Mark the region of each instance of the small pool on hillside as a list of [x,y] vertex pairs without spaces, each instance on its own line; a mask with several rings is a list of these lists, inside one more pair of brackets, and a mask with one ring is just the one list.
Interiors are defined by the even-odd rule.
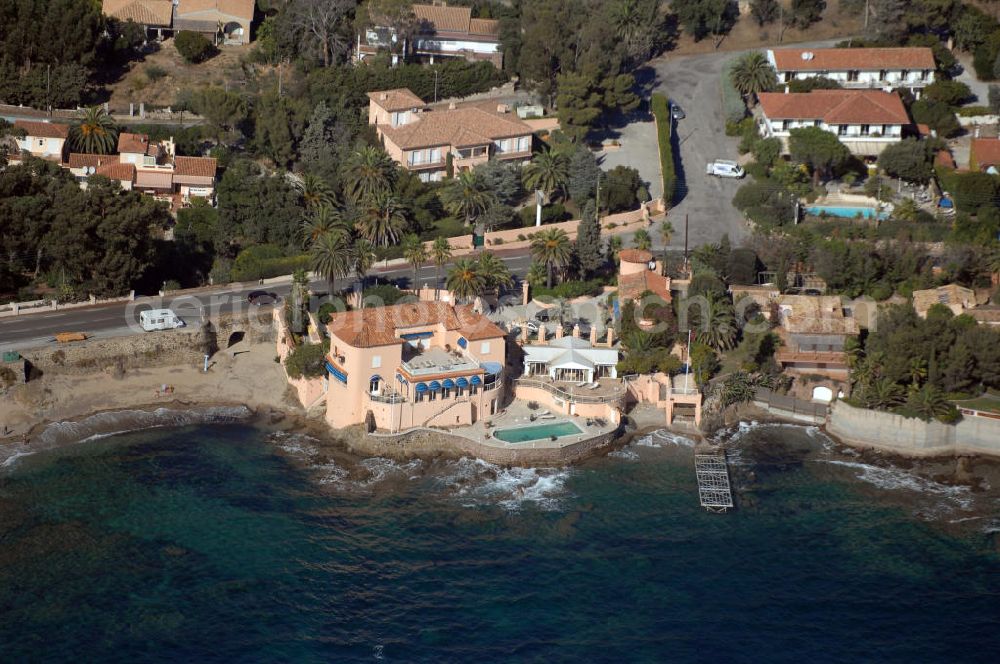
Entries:
[[562,421],[548,424],[495,430],[493,434],[497,439],[511,443],[519,443],[545,439],[549,439],[553,436],[560,437],[581,434],[582,430],[573,422]]
[[805,208],[807,213],[814,216],[826,215],[843,218],[856,218],[860,215],[863,219],[871,219],[876,217],[881,220],[885,220],[889,216],[887,212],[877,212],[875,208],[864,206],[810,206]]

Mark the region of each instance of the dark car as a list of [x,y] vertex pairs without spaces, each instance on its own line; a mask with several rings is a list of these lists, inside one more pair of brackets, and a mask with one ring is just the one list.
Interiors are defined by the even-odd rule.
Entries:
[[548,309],[540,309],[535,315],[535,320],[543,322],[548,322],[551,318],[550,313]]
[[686,115],[681,107],[675,103],[671,102],[670,108],[670,112],[673,119],[678,120],[685,119]]
[[257,306],[275,304],[280,301],[280,297],[275,293],[262,290],[256,290],[250,292],[247,297],[248,304]]

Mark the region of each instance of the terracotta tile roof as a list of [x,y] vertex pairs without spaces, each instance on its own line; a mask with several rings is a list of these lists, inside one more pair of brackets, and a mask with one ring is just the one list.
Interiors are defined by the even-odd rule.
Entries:
[[168,171],[149,171],[139,170],[136,174],[136,186],[140,188],[161,189],[173,189],[173,174]]
[[441,302],[417,302],[384,307],[376,307],[334,314],[327,326],[331,335],[351,346],[359,348],[393,345],[403,343],[399,335],[407,328],[441,325],[447,330],[457,330],[469,340],[490,339],[504,336],[503,331],[485,317],[476,313],[468,306],[454,306]]
[[86,167],[92,167],[96,168],[106,164],[119,163],[119,155],[104,155],[77,153],[70,153],[68,160],[66,163],[70,169],[78,169]]
[[984,170],[990,166],[995,166],[1000,167],[1000,139],[996,138],[978,138],[972,140],[970,154],[970,168],[976,168],[980,170]]
[[1000,324],[1000,307],[994,306],[988,306],[986,307],[980,307],[969,310],[965,312],[973,317],[978,322],[992,325],[995,324]]
[[533,130],[514,115],[489,112],[478,107],[467,107],[450,110],[426,111],[420,114],[416,120],[408,124],[397,127],[378,125],[380,129],[387,139],[403,150],[444,145],[460,146],[483,145],[499,139],[531,135]]
[[410,110],[414,108],[423,108],[426,103],[407,88],[389,90],[369,92],[368,95],[369,99],[382,108],[389,112],[403,111]]
[[106,163],[96,168],[96,175],[104,176],[113,180],[134,182],[135,178],[136,170],[133,164],[127,163],[113,162],[111,163]]
[[[956,163],[950,151],[946,149],[942,149],[936,152],[934,162],[934,166],[941,166],[952,169],[958,168],[957,167]],[[996,162],[1000,164],[1000,161]]]
[[629,248],[631,249],[625,249],[619,252],[619,258],[623,261],[633,263],[641,263],[646,264],[653,260],[653,255],[650,251],[641,249]]
[[669,303],[671,299],[669,279],[649,270],[645,270],[634,274],[619,275],[618,282],[620,301],[637,300],[645,291],[650,291]]
[[419,24],[421,33],[426,34],[438,32],[463,33],[462,34],[495,36],[499,35],[499,21],[488,19],[472,19],[470,7],[455,7],[415,4],[412,9]]
[[912,292],[913,309],[921,316],[925,316],[931,305],[942,304],[954,311],[969,309],[976,306],[976,298],[973,290],[954,284],[948,284],[933,289],[919,290]]
[[245,19],[252,20],[254,14],[255,0],[179,0],[177,11],[178,16],[185,16],[202,12],[216,12]]
[[185,176],[214,177],[217,169],[217,161],[215,158],[178,156],[174,158],[175,175]]
[[[780,71],[822,72],[855,70],[862,71],[876,71],[884,69],[903,69],[932,70],[936,68],[932,49],[925,47],[904,47],[902,48],[860,48],[776,49],[772,50],[776,68]],[[808,59],[802,57],[805,52],[813,56]]]
[[103,14],[125,21],[130,20],[142,25],[157,26],[170,26],[172,19],[172,0],[103,0]]
[[149,144],[149,140],[148,135],[123,132],[119,134],[117,149],[119,153],[131,153],[146,154]]
[[821,120],[829,124],[893,124],[908,125],[911,121],[898,94],[872,90],[815,90],[807,93],[760,93],[759,99],[762,110],[768,119]]
[[14,126],[24,129],[28,137],[60,138],[64,139],[68,138],[69,129],[69,125],[64,124],[19,120],[15,120]]

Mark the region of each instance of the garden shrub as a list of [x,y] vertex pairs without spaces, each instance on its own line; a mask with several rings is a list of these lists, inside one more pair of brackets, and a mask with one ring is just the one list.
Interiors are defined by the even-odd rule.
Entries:
[[202,62],[215,54],[217,50],[213,43],[201,34],[196,32],[183,30],[176,34],[174,38],[174,45],[178,52],[187,63],[198,63]]
[[315,378],[322,377],[325,372],[325,352],[323,344],[302,344],[297,347],[286,357],[285,364],[286,371],[291,378]]

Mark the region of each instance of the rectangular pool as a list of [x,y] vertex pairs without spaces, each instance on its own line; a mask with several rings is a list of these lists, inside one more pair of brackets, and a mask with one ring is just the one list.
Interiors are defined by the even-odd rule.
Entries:
[[829,216],[844,218],[855,218],[860,216],[865,219],[875,218],[877,213],[878,219],[883,220],[889,217],[887,212],[876,213],[876,209],[872,207],[827,206],[810,206],[805,208],[807,213],[814,216],[819,216],[824,213]]
[[560,437],[584,433],[577,425],[568,421],[562,421],[548,424],[496,430],[492,433],[497,439],[511,443],[519,443],[545,439],[549,439],[553,436]]

